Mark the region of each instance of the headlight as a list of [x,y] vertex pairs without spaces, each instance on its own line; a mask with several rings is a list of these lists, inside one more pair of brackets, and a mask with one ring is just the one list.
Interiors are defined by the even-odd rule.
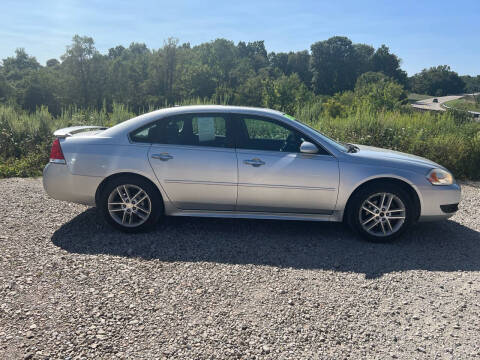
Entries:
[[453,184],[453,176],[448,172],[444,170],[436,168],[437,169],[433,169],[428,173],[427,178],[429,182],[433,185],[449,185]]

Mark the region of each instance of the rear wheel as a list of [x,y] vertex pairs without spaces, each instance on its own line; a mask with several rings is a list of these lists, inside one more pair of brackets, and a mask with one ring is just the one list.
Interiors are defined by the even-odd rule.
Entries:
[[99,203],[99,209],[107,222],[114,227],[125,232],[139,232],[148,230],[156,224],[163,211],[163,204],[158,190],[148,180],[133,176],[126,175],[114,179],[105,185],[100,196]]
[[352,199],[348,210],[349,223],[354,230],[367,240],[377,242],[387,242],[393,240],[399,236],[410,227],[414,214],[414,206],[409,194],[405,192],[402,188],[395,185],[383,184],[372,184],[357,192]]

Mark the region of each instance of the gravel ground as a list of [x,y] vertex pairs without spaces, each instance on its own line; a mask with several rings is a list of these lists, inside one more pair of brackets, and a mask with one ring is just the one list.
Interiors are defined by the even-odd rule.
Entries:
[[115,232],[99,220],[94,209],[53,200],[46,197],[39,179],[9,179],[0,181],[0,359],[148,358],[337,359],[391,359],[467,359],[480,357],[480,186],[464,185],[460,212],[449,221],[420,225],[394,244],[370,244],[357,239],[340,224],[182,218],[166,218],[156,231],[148,234],[130,235]]

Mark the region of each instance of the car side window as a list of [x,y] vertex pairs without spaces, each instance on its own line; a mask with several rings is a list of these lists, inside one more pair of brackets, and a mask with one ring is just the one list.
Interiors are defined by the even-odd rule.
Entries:
[[285,141],[291,133],[291,131],[275,123],[265,120],[244,118],[245,126],[248,134],[248,138],[254,140],[280,140]]
[[[243,136],[240,135],[237,146],[238,148],[247,149],[269,151],[300,152],[300,146],[303,141],[312,141],[305,136],[305,135],[298,131],[273,120],[255,117],[241,116],[240,122],[243,123]],[[321,148],[319,153],[322,153]]]
[[174,144],[178,142],[178,134],[184,129],[185,119],[181,117],[174,117],[163,119],[153,122],[134,131],[130,135],[130,139],[134,142],[153,143]]
[[232,147],[233,143],[227,139],[227,121],[226,117],[218,114],[188,114],[186,115],[176,116],[159,120],[141,128],[131,133],[130,137],[133,142],[143,142],[163,144],[199,146],[222,147]]

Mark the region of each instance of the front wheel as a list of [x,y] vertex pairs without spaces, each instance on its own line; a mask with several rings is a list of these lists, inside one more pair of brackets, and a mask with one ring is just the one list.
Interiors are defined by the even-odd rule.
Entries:
[[117,178],[111,181],[104,187],[99,200],[99,209],[107,222],[114,227],[125,232],[139,232],[147,230],[151,228],[156,224],[163,209],[163,205],[158,190],[148,181],[138,177],[125,175]]
[[367,240],[377,242],[388,242],[398,237],[409,228],[412,222],[414,212],[413,203],[410,197],[401,187],[386,184],[384,185],[374,185],[368,186],[355,194],[348,211],[349,223],[354,230]]

